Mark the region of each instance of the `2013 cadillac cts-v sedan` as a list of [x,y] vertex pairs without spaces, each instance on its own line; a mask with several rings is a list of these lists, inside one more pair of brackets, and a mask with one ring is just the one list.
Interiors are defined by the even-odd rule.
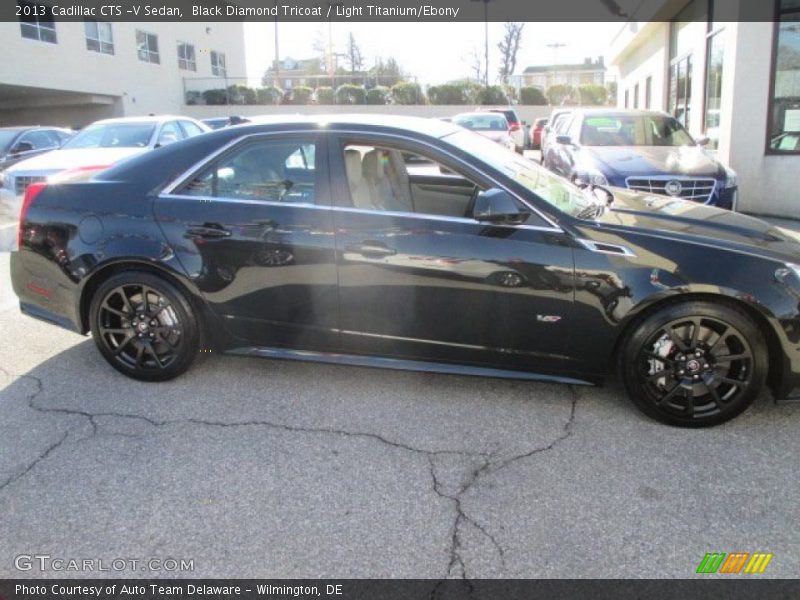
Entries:
[[744,411],[766,384],[777,398],[788,398],[800,381],[800,236],[755,219],[678,199],[600,188],[587,191],[469,131],[442,121],[405,118],[337,117],[315,119],[293,118],[225,129],[167,146],[127,161],[82,182],[31,185],[21,213],[19,247],[11,256],[13,285],[23,312],[83,333],[90,331],[102,355],[114,368],[131,377],[155,382],[181,375],[200,353],[211,348],[238,354],[578,383],[599,383],[615,369],[636,405],[648,415],[675,426],[707,426],[725,421]]

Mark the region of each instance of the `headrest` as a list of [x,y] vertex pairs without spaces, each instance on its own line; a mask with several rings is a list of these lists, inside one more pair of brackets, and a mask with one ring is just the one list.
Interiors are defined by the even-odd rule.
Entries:
[[365,154],[362,165],[364,176],[369,179],[381,179],[384,175],[384,164],[386,159],[382,150],[375,149]]
[[357,150],[349,149],[345,151],[345,162],[346,174],[349,182],[356,184],[362,180],[363,175],[361,153]]

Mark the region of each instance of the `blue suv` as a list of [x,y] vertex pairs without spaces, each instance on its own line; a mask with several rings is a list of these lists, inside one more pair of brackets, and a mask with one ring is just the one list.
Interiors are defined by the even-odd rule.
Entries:
[[708,139],[696,141],[675,118],[662,112],[650,111],[607,109],[573,111],[559,126],[555,143],[549,147],[543,162],[548,168],[578,184],[612,186],[648,193],[665,195],[734,210],[737,202],[737,178],[735,172],[717,161],[704,147]]

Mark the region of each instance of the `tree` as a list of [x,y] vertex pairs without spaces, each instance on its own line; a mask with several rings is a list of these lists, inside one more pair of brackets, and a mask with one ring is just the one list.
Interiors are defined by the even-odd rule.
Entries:
[[574,91],[571,86],[563,84],[557,84],[548,88],[546,95],[551,105],[561,105],[567,103],[570,99]]
[[405,74],[403,70],[395,59],[390,56],[385,62],[382,58],[378,57],[373,67],[369,70],[369,74],[376,79],[377,85],[390,87],[401,81],[405,78]]
[[543,92],[539,88],[530,86],[521,88],[520,93],[520,102],[524,105],[547,105],[548,101]]
[[480,82],[483,80],[483,73],[484,69],[483,64],[483,58],[478,48],[477,47],[473,47],[467,58],[469,62],[472,77],[475,81]]
[[498,47],[501,53],[501,63],[499,71],[499,78],[502,83],[507,84],[509,77],[516,70],[517,57],[520,46],[522,33],[525,23],[515,22],[506,22],[504,25],[504,32],[502,40],[498,43]]
[[346,55],[345,58],[348,64],[351,75],[353,75],[362,70],[364,62],[362,54],[352,32],[349,35]]
[[596,105],[604,105],[607,103],[608,95],[608,91],[605,86],[594,84],[583,84],[578,89],[578,93],[581,104],[585,106]]

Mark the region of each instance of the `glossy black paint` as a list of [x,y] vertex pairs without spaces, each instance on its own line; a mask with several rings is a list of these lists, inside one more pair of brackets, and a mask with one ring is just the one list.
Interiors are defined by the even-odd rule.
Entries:
[[[101,280],[120,268],[141,268],[160,274],[181,286],[207,324],[212,343],[220,349],[240,353],[281,355],[300,350],[347,354],[409,360],[495,373],[500,369],[598,383],[607,375],[620,337],[639,316],[663,302],[695,295],[732,303],[753,317],[763,330],[771,348],[771,381],[774,394],[782,397],[800,383],[800,277],[786,269],[786,263],[800,263],[800,242],[761,221],[710,207],[658,197],[644,197],[617,190],[613,207],[595,220],[578,220],[553,208],[492,165],[484,164],[447,142],[450,124],[409,119],[381,120],[365,118],[245,126],[217,131],[164,147],[108,170],[88,183],[49,186],[35,200],[24,223],[24,244],[12,254],[12,281],[24,312],[86,333],[88,299]],[[358,210],[351,205],[341,157],[341,143],[354,139],[421,149],[444,164],[456,165],[476,181],[505,189],[537,210],[523,226],[482,223],[474,219]],[[315,205],[200,198],[164,193],[165,187],[207,157],[245,136],[293,135],[295,131],[318,136],[317,192]],[[416,184],[436,185],[435,175]],[[229,232],[218,237],[208,229]]]

